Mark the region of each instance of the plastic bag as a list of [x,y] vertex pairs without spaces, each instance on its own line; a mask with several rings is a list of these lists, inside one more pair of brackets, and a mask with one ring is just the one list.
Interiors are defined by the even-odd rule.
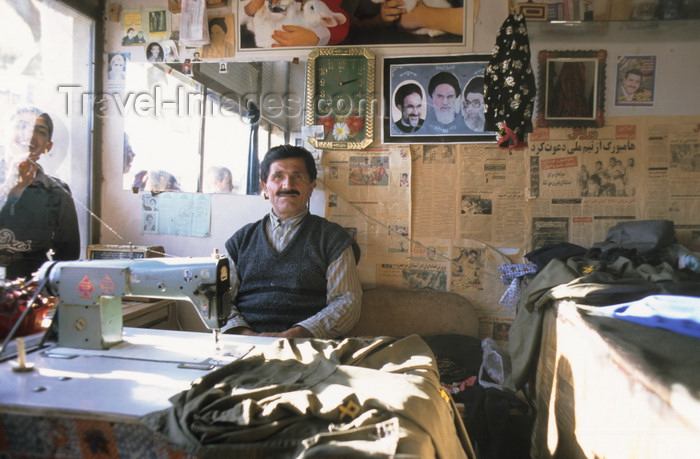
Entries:
[[482,363],[479,372],[478,380],[480,385],[485,388],[494,387],[502,390],[506,389],[514,391],[515,389],[512,383],[511,374],[511,364],[509,356],[503,352],[495,341],[490,338],[485,338],[482,342],[482,348],[483,352]]

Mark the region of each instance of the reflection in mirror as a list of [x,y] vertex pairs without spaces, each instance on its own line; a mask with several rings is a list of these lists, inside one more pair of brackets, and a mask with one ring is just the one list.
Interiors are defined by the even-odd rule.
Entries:
[[[130,64],[127,73],[127,95],[134,97],[133,110],[126,111],[123,188],[138,191],[177,191],[215,193],[259,194],[257,172],[259,158],[273,145],[296,142],[300,135],[303,117],[305,65],[286,62],[228,62],[224,63],[193,63],[190,75],[181,74],[182,64]],[[149,102],[138,102],[139,97]]]

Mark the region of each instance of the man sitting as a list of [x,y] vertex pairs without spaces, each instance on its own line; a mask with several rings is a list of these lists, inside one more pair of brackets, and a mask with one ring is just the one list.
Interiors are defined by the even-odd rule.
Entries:
[[223,333],[293,338],[300,337],[335,338],[349,331],[359,319],[362,295],[361,285],[356,268],[360,253],[359,248],[345,229],[337,224],[310,213],[307,205],[316,183],[317,172],[313,156],[304,148],[286,145],[271,148],[263,160],[260,169],[261,185],[265,198],[270,200],[272,207],[271,212],[263,218],[240,229],[224,244],[232,263],[232,283],[234,303],[228,322],[222,329]]

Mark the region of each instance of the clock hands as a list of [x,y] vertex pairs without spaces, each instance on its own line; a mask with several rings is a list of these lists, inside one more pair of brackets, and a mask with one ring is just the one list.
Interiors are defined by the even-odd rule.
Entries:
[[337,76],[337,79],[340,86],[342,86],[359,80],[361,78],[356,78],[346,81],[342,81],[340,78],[340,76]]

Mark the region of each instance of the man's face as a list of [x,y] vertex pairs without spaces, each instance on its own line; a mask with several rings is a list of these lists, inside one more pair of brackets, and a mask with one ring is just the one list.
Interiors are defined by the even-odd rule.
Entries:
[[27,113],[18,114],[13,121],[13,134],[10,152],[12,156],[11,162],[18,162],[27,159],[37,161],[42,154],[48,152],[52,147],[52,143],[49,136],[49,128],[45,120],[33,113]]
[[311,181],[304,160],[300,158],[288,158],[276,161],[271,164],[269,174],[264,183],[261,179],[261,186],[271,202],[275,215],[281,218],[289,218],[300,214],[304,209],[316,184],[316,180]]
[[641,85],[641,76],[631,73],[624,78],[622,85],[625,91],[629,95],[635,94],[639,89]]
[[445,124],[451,123],[455,117],[455,111],[456,91],[450,84],[444,83],[437,86],[433,92],[432,96],[433,105],[438,122]]
[[470,129],[477,130],[483,130],[483,126],[485,122],[485,115],[483,107],[483,102],[484,98],[482,93],[468,93],[462,103],[465,122]]
[[402,115],[402,119],[404,123],[414,127],[418,125],[420,118],[422,106],[422,97],[416,93],[412,93],[405,97],[403,103],[400,107]]

